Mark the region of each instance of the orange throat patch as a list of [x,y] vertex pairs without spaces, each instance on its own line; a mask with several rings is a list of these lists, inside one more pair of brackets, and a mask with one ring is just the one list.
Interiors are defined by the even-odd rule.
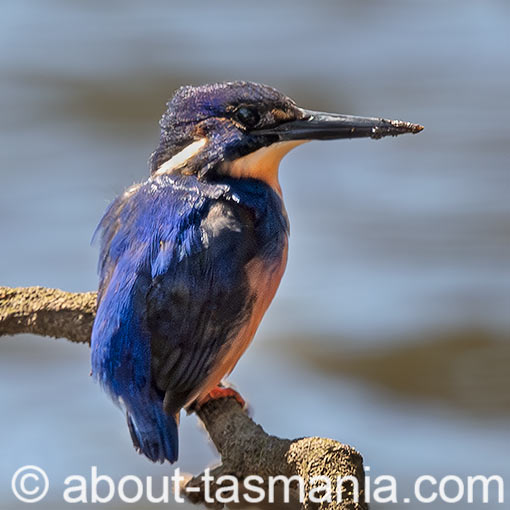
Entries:
[[224,172],[228,175],[235,178],[253,178],[261,180],[266,183],[281,196],[281,190],[278,178],[278,171],[280,162],[287,153],[294,148],[306,142],[306,140],[300,140],[296,141],[278,142],[266,147],[264,147],[224,165]]

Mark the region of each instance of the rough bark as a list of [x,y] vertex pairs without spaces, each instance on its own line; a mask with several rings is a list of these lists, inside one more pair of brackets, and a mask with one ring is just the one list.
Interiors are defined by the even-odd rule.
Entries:
[[[196,412],[221,456],[221,464],[210,473],[214,476],[233,475],[241,480],[251,475],[257,475],[268,481],[270,477],[283,476],[290,477],[298,475],[305,481],[304,499],[301,503],[302,508],[365,510],[369,507],[363,502],[364,488],[364,475],[362,456],[351,447],[330,439],[315,437],[290,440],[269,435],[247,415],[235,398],[226,398],[208,402]],[[96,306],[96,292],[74,293],[39,287],[18,288],[0,287],[0,336],[27,333],[66,339],[79,343],[89,343]],[[325,476],[332,482],[333,500],[315,504],[308,497],[313,485],[313,477]],[[359,502],[355,501],[352,482],[343,483],[342,497],[339,502],[336,497],[337,480],[349,476],[355,477],[359,484]],[[201,492],[189,493],[188,498],[195,502],[204,501],[203,481],[200,475],[188,481],[187,487],[201,487]],[[297,484],[292,484],[293,506],[299,506]],[[324,485],[320,480],[317,485]]]

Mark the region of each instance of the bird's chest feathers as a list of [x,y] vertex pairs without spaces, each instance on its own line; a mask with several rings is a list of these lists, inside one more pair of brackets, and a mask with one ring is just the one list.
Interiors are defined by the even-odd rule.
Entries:
[[293,148],[304,143],[304,141],[277,142],[267,147],[264,147],[237,159],[224,164],[224,172],[228,175],[235,178],[252,178],[260,180],[267,184],[280,196],[282,195],[278,177],[278,173],[279,165],[283,157]]
[[233,339],[222,347],[214,368],[199,391],[191,400],[198,398],[199,401],[207,396],[209,391],[217,385],[225,375],[230,373],[251,342],[264,315],[275,295],[286,267],[287,259],[287,238],[285,237],[281,257],[270,262],[264,258],[256,257],[249,262],[246,267],[246,274],[250,296],[252,297],[252,305],[249,315]]
[[[266,260],[260,258],[256,258],[249,262],[246,268],[249,289],[253,298],[253,308],[249,319],[238,335],[238,351],[242,353],[247,347],[251,341],[267,309],[271,303],[276,293],[285,270],[287,262],[287,240],[285,239],[281,256],[278,260],[275,260],[270,263]],[[233,363],[228,368],[230,372],[237,361],[238,357],[234,355],[228,360]]]
[[[246,274],[248,282],[248,286],[254,299],[254,305],[252,313],[252,325],[256,328],[265,312],[275,295],[285,270],[287,262],[288,245],[286,237],[283,242],[281,256],[277,259],[270,261],[258,257],[251,260],[246,267]],[[254,335],[255,330],[251,331]]]

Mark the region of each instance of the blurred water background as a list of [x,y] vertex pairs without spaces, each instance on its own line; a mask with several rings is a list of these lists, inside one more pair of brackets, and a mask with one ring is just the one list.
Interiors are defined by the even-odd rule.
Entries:
[[[272,84],[309,108],[409,120],[426,126],[420,136],[307,144],[290,154],[282,164],[281,179],[292,227],[288,269],[276,298],[253,344],[231,377],[268,431],[285,437],[324,435],[352,444],[363,453],[373,479],[380,473],[396,475],[405,494],[416,475],[503,475],[510,487],[510,261],[510,143],[508,127],[510,111],[510,4],[505,1],[392,1],[239,2],[99,1],[3,1],[0,25],[0,211],[0,285],[43,285],[75,291],[95,289],[97,249],[88,242],[108,202],[126,186],[147,177],[147,157],[158,141],[158,120],[173,90],[181,84],[246,79]],[[53,340],[27,336],[0,340],[0,509],[22,508],[10,492],[10,476],[22,464],[43,466],[53,483],[43,508],[62,508],[61,481],[70,474],[87,474],[93,464],[109,476],[169,474],[170,466],[154,466],[133,451],[122,415],[89,379],[88,348]],[[194,474],[216,458],[194,416],[182,420],[180,468]],[[372,508],[420,508],[415,503]],[[468,507],[497,508],[495,503]],[[118,501],[106,508],[124,508]]]

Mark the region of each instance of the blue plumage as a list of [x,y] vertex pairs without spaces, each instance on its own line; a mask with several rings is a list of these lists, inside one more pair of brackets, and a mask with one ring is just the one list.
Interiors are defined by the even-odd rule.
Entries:
[[107,391],[127,410],[128,422],[135,446],[153,461],[175,461],[177,457],[177,428],[174,416],[192,397],[213,368],[215,358],[223,346],[231,342],[249,315],[252,299],[242,267],[255,256],[261,255],[270,262],[280,257],[287,226],[282,210],[280,197],[264,183],[254,180],[241,181],[226,178],[213,184],[201,182],[194,176],[164,176],[154,177],[117,198],[107,211],[98,228],[101,240],[99,305],[92,336],[92,371]]
[[269,86],[246,82],[232,82],[196,87],[183,87],[176,92],[162,118],[160,142],[150,159],[151,177],[143,183],[131,187],[111,204],[98,227],[101,247],[99,267],[100,278],[97,313],[92,333],[92,373],[109,394],[126,410],[128,425],[135,447],[153,461],[175,461],[178,456],[178,416],[181,409],[195,401],[202,402],[223,376],[231,371],[251,340],[276,291],[286,265],[288,224],[278,181],[278,163],[289,150],[307,140],[369,136],[374,138],[420,131],[423,127],[399,121],[328,114],[301,109],[289,98]]

